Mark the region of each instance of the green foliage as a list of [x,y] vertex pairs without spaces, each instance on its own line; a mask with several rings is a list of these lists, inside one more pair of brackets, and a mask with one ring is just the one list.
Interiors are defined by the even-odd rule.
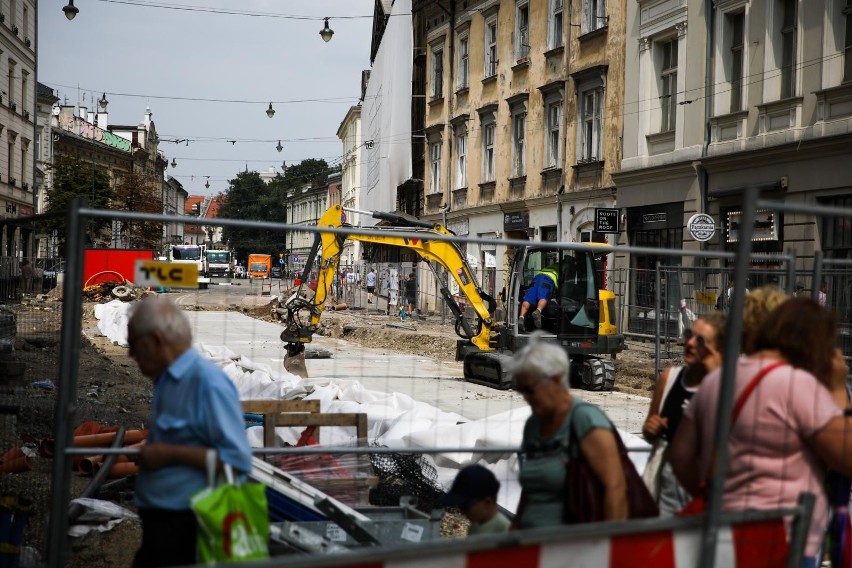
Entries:
[[[163,212],[162,191],[162,184],[156,176],[144,173],[135,172],[121,175],[117,180],[115,189],[116,195],[113,208],[128,211],[159,214]],[[161,249],[163,245],[163,223],[132,221],[123,218],[116,226],[123,241],[130,248]]]
[[[111,186],[108,173],[93,163],[82,161],[75,156],[58,156],[50,167],[53,173],[52,187],[46,190],[46,213],[58,216],[46,222],[46,229],[57,230],[60,237],[60,242],[64,243],[66,232],[66,214],[71,202],[78,198],[85,199],[90,207],[107,210],[116,196]],[[110,226],[110,220],[96,219],[86,224],[87,244],[93,244],[98,236]]]
[[[219,216],[223,218],[265,221],[277,223],[287,223],[287,193],[300,192],[305,185],[317,186],[326,184],[328,175],[340,169],[330,168],[324,159],[307,159],[298,164],[288,167],[284,175],[279,175],[268,184],[264,183],[257,172],[241,172],[232,180],[219,209]],[[275,258],[287,249],[287,234],[283,231],[237,227],[224,227],[223,232],[224,241],[229,242],[238,260],[245,262],[249,254],[271,254]]]
[[[223,218],[262,221],[284,222],[283,215],[283,199],[279,199],[279,195],[273,191],[278,184],[274,182],[266,185],[257,172],[239,172],[236,178],[232,179],[219,209],[219,216]],[[283,232],[275,232],[270,230],[245,227],[224,227],[223,232],[223,239],[231,244],[237,259],[245,263],[249,253],[270,254],[275,253],[284,241]]]

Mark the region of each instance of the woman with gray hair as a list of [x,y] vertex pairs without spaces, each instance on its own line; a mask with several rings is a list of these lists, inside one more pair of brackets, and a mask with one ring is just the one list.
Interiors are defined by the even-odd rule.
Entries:
[[566,518],[563,510],[566,493],[566,462],[582,454],[601,483],[604,491],[604,520],[622,520],[628,517],[627,487],[613,425],[599,408],[572,395],[568,389],[569,361],[567,354],[560,346],[542,341],[539,333],[535,333],[528,344],[518,352],[513,374],[514,390],[522,395],[531,408],[532,414],[524,426],[519,480],[522,491],[513,527],[522,529],[557,525],[572,521]]

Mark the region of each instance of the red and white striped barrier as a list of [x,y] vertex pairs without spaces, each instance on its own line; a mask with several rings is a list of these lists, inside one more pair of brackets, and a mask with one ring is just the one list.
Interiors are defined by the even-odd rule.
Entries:
[[[699,564],[701,528],[689,530],[650,532],[570,541],[527,545],[466,552],[462,550],[427,552],[422,549],[415,556],[373,561],[362,558],[350,564],[335,562],[333,566],[349,568],[577,568],[632,568],[639,567],[668,568],[693,568]],[[787,564],[788,548],[783,520],[773,520],[738,524],[720,528],[715,566],[745,568],[783,568]],[[323,559],[317,559],[316,566],[323,566]]]

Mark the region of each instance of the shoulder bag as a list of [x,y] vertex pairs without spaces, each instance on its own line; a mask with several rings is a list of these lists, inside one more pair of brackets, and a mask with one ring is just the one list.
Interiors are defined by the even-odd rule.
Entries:
[[[569,452],[574,448],[575,455],[570,458],[566,465],[564,493],[563,520],[566,524],[574,524],[605,521],[604,502],[605,491],[603,485],[583,454],[574,424],[574,413],[579,405],[572,409],[572,417],[569,426]],[[626,495],[628,503],[628,518],[633,519],[659,516],[659,511],[657,505],[627,454],[627,451],[615,427],[610,422],[610,427],[616,441],[621,465],[626,480]]]
[[[664,458],[668,443],[668,441],[659,436],[655,441],[651,452],[642,475],[643,482],[645,483],[655,501],[659,499],[661,484],[661,473],[664,462]],[[658,413],[662,410],[669,392],[674,384],[680,377],[685,368],[680,366],[670,368],[659,405]]]
[[[732,430],[735,423],[747,399],[756,388],[761,380],[769,373],[773,370],[785,364],[784,362],[777,361],[765,367],[754,376],[751,381],[743,391],[738,398],[733,409],[730,422]],[[707,481],[713,473],[715,463],[711,462],[705,474],[705,481],[699,486],[699,491],[696,495],[678,514],[678,516],[684,516],[699,515],[703,514],[706,508],[706,499]]]

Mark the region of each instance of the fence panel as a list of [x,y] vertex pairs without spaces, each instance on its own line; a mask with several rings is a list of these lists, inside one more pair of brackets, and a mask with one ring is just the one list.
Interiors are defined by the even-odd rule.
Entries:
[[[417,478],[401,492],[418,495],[427,504],[448,487],[459,465],[480,461],[489,464],[503,485],[499,502],[513,508],[518,496],[516,450],[530,409],[521,394],[461,382],[461,365],[430,354],[427,337],[438,336],[453,342],[453,322],[440,308],[438,291],[442,284],[425,264],[361,261],[340,266],[331,292],[335,301],[345,300],[355,321],[348,324],[382,328],[392,338],[389,344],[372,349],[341,341],[339,334],[315,335],[311,357],[306,363],[311,380],[303,381],[283,371],[284,347],[278,339],[283,323],[269,315],[269,300],[256,283],[216,282],[210,289],[166,292],[187,311],[197,340],[204,344],[205,353],[241,375],[259,372],[271,380],[240,395],[246,400],[298,397],[309,393],[322,402],[321,413],[367,414],[368,443],[423,452],[415,460],[398,456],[382,462],[380,448],[373,449],[366,470],[353,471],[346,460],[316,459],[321,468],[303,468],[301,480],[310,483],[340,468],[351,476],[360,473],[356,496],[347,506],[366,502],[375,507],[370,490],[381,484],[398,492],[385,494],[383,506],[399,498],[400,479]],[[730,271],[679,267],[675,261],[656,270],[609,269],[610,288],[618,294],[617,307],[625,332],[667,347],[659,356],[676,356],[675,346],[685,324],[682,306],[697,315],[716,307],[709,294],[722,289],[733,278]],[[418,281],[418,301],[423,319],[401,327],[398,321],[377,319],[387,308],[386,275],[393,269],[402,274],[413,270]],[[73,365],[76,338],[64,337],[58,360],[73,363],[56,368],[57,416],[64,417],[81,399],[92,398],[87,370]],[[648,400],[612,393],[583,393],[583,397],[599,405],[626,434],[640,430]],[[62,446],[63,432],[57,423],[54,434],[59,441],[52,479],[54,494],[46,492],[59,516],[67,507],[67,495],[60,489],[71,485],[70,471],[63,471],[61,460],[75,453]],[[79,312],[88,314],[93,305],[83,305],[77,287],[66,282],[63,320],[69,330],[84,327]],[[509,281],[504,270],[479,268],[476,275],[486,292],[499,294],[499,283]],[[322,443],[337,447],[357,444],[352,432],[332,426],[321,434]],[[298,228],[278,225],[220,220],[224,226],[241,226],[281,232],[281,239]],[[364,276],[370,268],[377,269],[378,300],[368,305]],[[42,532],[43,553],[51,552],[51,564],[61,563],[62,555],[50,547],[63,535],[54,528],[48,540]],[[303,430],[276,430],[276,444],[297,443]],[[284,277],[270,293],[284,298],[292,281]],[[103,378],[106,383],[123,379],[128,367],[117,366],[114,374]],[[82,249],[70,248],[68,266],[81,261]],[[82,341],[110,343],[88,330]],[[148,409],[132,408],[128,420],[138,420]],[[660,251],[676,260],[690,254],[683,251]],[[407,355],[395,354],[406,342],[415,345]],[[461,241],[494,245],[495,240],[468,238]],[[832,280],[828,290],[840,294],[842,283]],[[361,276],[352,283],[345,277],[348,269]],[[824,277],[846,277],[826,268]],[[72,428],[84,417],[77,415],[68,420]],[[250,433],[250,438],[262,444],[263,434]],[[251,311],[263,318],[249,318],[240,312]],[[787,274],[778,274],[779,282],[786,283]],[[404,516],[402,505],[392,513]],[[225,355],[218,347],[226,347],[232,352]],[[117,414],[100,414],[118,420]]]

